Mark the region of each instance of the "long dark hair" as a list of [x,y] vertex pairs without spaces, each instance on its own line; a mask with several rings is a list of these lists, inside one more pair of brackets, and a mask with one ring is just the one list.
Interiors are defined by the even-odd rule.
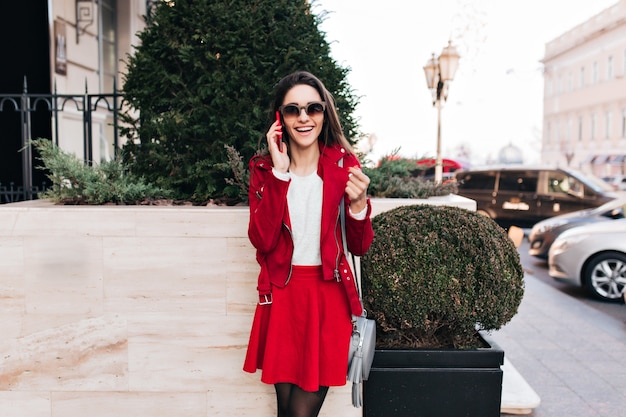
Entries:
[[[344,147],[348,152],[353,153],[353,149],[345,137],[342,129],[336,109],[335,101],[331,93],[325,87],[321,80],[309,72],[303,71],[297,71],[282,78],[275,87],[275,94],[272,109],[272,116],[283,103],[283,101],[288,91],[297,85],[307,85],[313,87],[319,94],[321,98],[326,104],[326,108],[324,120],[321,133],[318,139],[326,146],[338,144]],[[283,130],[283,135],[288,139],[288,133]]]

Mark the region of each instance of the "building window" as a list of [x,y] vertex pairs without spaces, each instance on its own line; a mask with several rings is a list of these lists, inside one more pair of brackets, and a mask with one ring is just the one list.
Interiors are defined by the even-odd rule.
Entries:
[[578,137],[578,141],[582,141],[583,127],[583,120],[582,116],[579,116],[578,119],[578,131],[577,135]]
[[605,139],[609,139],[610,137],[612,122],[612,113],[611,111],[607,111],[605,117]]
[[553,93],[553,83],[552,79],[548,79],[546,83],[546,95],[549,97],[551,97]]
[[579,83],[581,88],[584,87],[585,83],[585,68],[583,67],[581,67],[580,72],[580,79]]
[[613,79],[613,57],[611,56],[609,56],[607,60],[607,80],[609,80]]
[[626,138],[626,108],[624,108],[622,112],[622,137],[625,138]]
[[117,64],[118,60],[117,51],[117,22],[116,18],[117,14],[116,3],[117,0],[102,0],[98,2],[100,9],[100,36],[99,49],[100,71],[100,87],[102,93],[109,93],[113,92],[114,82],[118,72]]
[[567,123],[567,130],[565,136],[566,136],[566,140],[569,144],[571,141],[573,129],[573,119],[570,117],[569,116]]
[[593,64],[592,77],[592,84],[594,84],[598,82],[598,64],[596,60]]
[[[551,124],[552,123],[548,122],[546,124],[546,132],[545,139],[546,145],[550,144],[551,140]],[[625,110],[625,119],[626,117],[626,108]]]
[[573,74],[570,72],[568,75],[567,87],[567,91],[569,92],[573,91]]
[[591,128],[590,132],[591,140],[595,140],[596,138],[596,115],[594,112],[591,116]]

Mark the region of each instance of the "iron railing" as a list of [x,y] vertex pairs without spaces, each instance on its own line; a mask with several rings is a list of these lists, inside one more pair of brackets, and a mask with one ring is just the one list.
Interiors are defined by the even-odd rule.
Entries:
[[[0,203],[35,199],[40,192],[45,191],[45,185],[33,187],[33,157],[30,145],[32,128],[31,115],[42,111],[48,113],[54,130],[53,137],[56,145],[59,145],[59,115],[66,110],[66,106],[73,106],[82,116],[83,158],[86,164],[91,164],[93,160],[93,128],[92,117],[95,112],[106,112],[112,116],[113,134],[113,147],[116,153],[119,148],[119,116],[123,103],[123,97],[120,93],[116,92],[109,94],[89,94],[86,85],[84,94],[57,94],[56,84],[52,94],[41,94],[29,93],[26,78],[24,78],[23,90],[22,94],[0,94],[0,112],[19,111],[21,127],[20,133],[22,176],[22,185],[11,183],[7,186],[0,183]],[[115,84],[113,91],[117,91]]]

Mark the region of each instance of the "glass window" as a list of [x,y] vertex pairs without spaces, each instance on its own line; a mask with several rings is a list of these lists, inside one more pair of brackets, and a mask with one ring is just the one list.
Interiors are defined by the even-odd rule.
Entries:
[[568,143],[569,142],[571,141],[573,128],[573,119],[570,117],[567,122],[567,128],[565,140],[566,139]]
[[610,55],[607,59],[607,80],[611,80],[613,77],[613,57],[611,56]]
[[592,140],[596,139],[596,115],[594,112],[591,116],[591,138]]
[[582,116],[579,116],[578,119],[578,141],[582,141],[583,127],[583,120]]
[[581,88],[584,87],[585,83],[585,68],[583,67],[581,67],[580,72],[580,86]]
[[116,18],[117,14],[116,7],[116,0],[102,0],[99,2],[100,12],[100,29],[101,33],[99,45],[100,69],[101,93],[107,94],[113,92],[114,81],[117,75],[117,42],[116,37],[117,29]]
[[538,179],[538,171],[533,171],[525,172],[515,171],[507,172],[503,171],[500,176],[499,191],[528,192],[536,192]]
[[558,171],[551,171],[548,176],[548,193],[555,194],[568,194],[582,197],[584,194],[584,187],[582,183],[575,178]]
[[463,176],[462,177],[459,182],[459,188],[463,189],[482,190],[489,191],[493,191],[495,184],[495,172],[480,172],[476,173],[469,173]]
[[598,82],[598,64],[596,60],[593,64],[592,79],[592,83],[594,84]]
[[611,110],[606,113],[605,120],[605,139],[609,139],[610,137],[612,122],[612,118],[613,118]]
[[567,85],[567,91],[569,92],[573,91],[573,76],[571,72],[569,74],[568,72]]
[[550,78],[549,80],[548,78],[546,88],[547,92],[547,96],[550,97],[552,96],[553,90],[553,82]]

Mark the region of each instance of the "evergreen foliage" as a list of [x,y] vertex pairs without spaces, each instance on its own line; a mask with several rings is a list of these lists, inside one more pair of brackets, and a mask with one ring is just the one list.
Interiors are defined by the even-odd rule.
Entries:
[[39,197],[48,198],[57,203],[66,204],[83,204],[98,205],[110,203],[117,204],[145,204],[153,200],[167,198],[170,193],[155,186],[148,184],[143,180],[127,173],[122,163],[119,159],[108,161],[92,166],[87,165],[76,156],[63,151],[49,140],[44,139],[30,141],[39,154],[38,159],[44,164],[38,168],[45,170],[52,184],[51,188]]
[[237,150],[246,162],[264,141],[266,130],[274,119],[270,107],[274,85],[284,76],[296,70],[307,70],[319,77],[334,95],[346,137],[353,143],[359,134],[356,121],[352,116],[357,100],[346,80],[349,69],[339,66],[330,56],[330,48],[318,26],[324,14],[314,14],[309,1],[277,0],[177,0],[173,2],[158,2],[151,25],[138,35],[141,43],[129,60],[123,90],[126,99],[134,109],[139,110],[140,120],[133,119],[131,112],[125,115],[130,127],[123,132],[131,139],[123,149],[124,157],[132,171],[159,186],[175,190],[177,197],[201,203],[211,199],[218,203],[234,204],[246,198],[231,169],[223,164],[228,158],[228,146]]
[[377,322],[377,348],[476,348],[477,344],[476,330],[496,330],[508,322],[516,314],[524,293],[524,275],[517,250],[510,238],[493,220],[469,210],[448,206],[414,205],[398,207],[372,218],[375,235],[373,243],[366,255],[361,258],[364,303],[367,311]]

